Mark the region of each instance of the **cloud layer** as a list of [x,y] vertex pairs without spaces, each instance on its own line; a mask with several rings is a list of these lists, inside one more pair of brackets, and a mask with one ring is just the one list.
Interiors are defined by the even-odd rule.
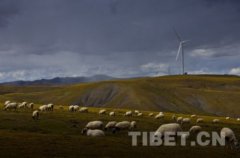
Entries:
[[189,72],[220,73],[231,73],[232,69],[240,67],[239,61],[240,49],[240,23],[239,19],[240,11],[240,2],[237,0],[217,0],[213,1],[205,0],[166,0],[162,1],[156,0],[82,0],[43,0],[39,1],[35,0],[24,0],[20,1],[14,0],[0,0],[0,82],[22,79],[26,80],[30,80],[42,78],[51,78],[57,76],[88,76],[96,74],[105,74],[120,77],[129,77],[151,75],[175,74],[181,72],[180,65],[180,61],[176,62],[175,58],[178,47],[178,42],[173,32],[173,26],[177,30],[183,39],[191,40],[186,47],[186,70]]

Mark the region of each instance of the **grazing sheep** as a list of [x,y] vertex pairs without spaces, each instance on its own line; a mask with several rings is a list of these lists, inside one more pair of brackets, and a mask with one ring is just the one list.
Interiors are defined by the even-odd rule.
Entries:
[[113,111],[109,113],[109,116],[115,116],[115,111],[114,113]]
[[137,124],[136,121],[132,121],[130,124],[130,127],[131,129],[136,128]]
[[155,116],[155,119],[163,119],[164,118],[164,114],[161,112]]
[[39,111],[43,111],[41,112],[46,111],[48,110],[48,106],[47,105],[43,105],[39,107]]
[[77,112],[79,110],[79,106],[77,105],[70,105],[69,107],[69,111],[72,112]]
[[194,133],[195,134],[201,131],[202,130],[201,126],[192,126],[189,130],[190,133]]
[[222,138],[225,138],[227,145],[230,145],[231,149],[236,148],[234,147],[239,147],[239,144],[237,139],[236,138],[234,132],[229,128],[225,127],[221,129],[220,134]]
[[220,123],[220,120],[218,119],[213,119],[212,122],[215,123]]
[[116,124],[114,130],[113,128],[113,133],[115,133],[117,131],[121,130],[125,130],[132,129],[136,127],[136,122],[134,121],[131,122],[127,121],[122,121],[117,123]]
[[130,122],[128,121],[120,121],[122,122],[118,122],[115,126],[115,128],[120,129],[129,129],[130,127]]
[[79,112],[84,113],[88,113],[88,108],[86,107],[81,107],[79,111]]
[[240,118],[237,118],[237,121],[240,121]]
[[47,105],[47,111],[53,111],[54,107],[54,104],[51,103]]
[[181,123],[183,119],[183,117],[178,117],[176,121],[179,123]]
[[23,103],[19,103],[18,106],[19,109],[23,109],[26,108],[27,104],[27,102],[21,102]]
[[132,111],[127,111],[125,114],[125,116],[132,116]]
[[26,105],[27,108],[32,109],[34,108],[34,103],[30,103]]
[[16,110],[18,106],[19,105],[15,102],[14,102],[7,104],[4,108],[3,110]]
[[189,118],[183,118],[181,123],[184,124],[189,124],[191,121],[191,119]]
[[155,114],[152,113],[149,113],[148,116],[151,117]]
[[79,110],[79,106],[77,105],[73,105],[73,108],[74,112],[78,111]]
[[192,116],[191,114],[191,118],[195,118],[196,116],[194,113]]
[[74,106],[72,105],[70,105],[68,109],[69,109],[70,112],[74,112]]
[[99,115],[101,115],[106,114],[106,110],[104,109],[103,109],[99,111]]
[[140,110],[135,110],[134,112],[136,115],[141,112],[138,111]]
[[19,103],[17,107],[17,108],[22,109],[26,107],[21,103]]
[[92,129],[94,130],[90,129],[84,128],[81,133],[83,134],[87,134],[85,135],[93,137],[105,136],[105,135],[104,131],[97,129]]
[[11,103],[8,99],[6,102],[5,100],[4,107],[8,104]]
[[156,131],[154,135],[157,136],[163,136],[165,133],[170,132],[176,135],[178,133],[176,132],[182,131],[180,124],[176,123],[170,123],[168,124],[164,124],[159,127]]
[[114,128],[117,122],[115,121],[111,121],[107,123],[105,127],[105,130],[112,129]]
[[137,116],[139,116],[139,117],[144,115],[142,114],[144,113],[138,113]]
[[90,121],[92,122],[88,122],[88,123],[85,127],[88,129],[102,129],[103,127],[103,122],[101,121]]
[[38,120],[39,118],[39,112],[40,111],[37,110],[33,111],[32,116],[32,117],[34,120]]
[[203,123],[204,121],[204,119],[202,118],[198,118],[196,121],[196,123]]
[[228,120],[231,118],[229,117],[224,118],[227,120]]
[[22,102],[22,104],[26,106],[28,103],[26,102]]

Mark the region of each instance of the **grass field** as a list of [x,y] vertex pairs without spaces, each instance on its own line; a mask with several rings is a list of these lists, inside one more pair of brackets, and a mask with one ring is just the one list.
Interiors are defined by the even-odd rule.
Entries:
[[169,76],[142,78],[123,80],[104,81],[100,82],[71,85],[61,86],[45,86],[41,85],[37,86],[8,86],[0,85],[0,102],[7,100],[22,102],[23,101],[32,102],[40,104],[52,103],[60,105],[66,105],[75,104],[94,107],[103,107],[122,108],[146,110],[159,110],[167,112],[188,113],[194,113],[208,115],[207,114],[238,117],[240,116],[240,78],[235,76],[195,75],[188,75],[184,76]]
[[[140,142],[137,147],[131,147],[131,137],[129,137],[127,131],[120,131],[119,133],[113,134],[110,132],[106,132],[106,136],[94,138],[81,135],[81,131],[88,121],[96,120],[100,120],[106,123],[113,120],[119,121],[126,120],[133,120],[137,121],[137,126],[136,131],[154,131],[162,124],[168,122],[172,122],[171,117],[173,113],[165,113],[165,120],[156,120],[147,116],[148,112],[144,110],[144,117],[125,117],[121,115],[128,109],[115,109],[109,108],[108,111],[113,110],[117,112],[117,116],[111,117],[107,115],[99,116],[98,113],[99,108],[91,108],[89,113],[69,113],[66,106],[64,110],[60,110],[57,106],[55,112],[45,112],[40,114],[40,120],[36,121],[32,120],[31,115],[31,111],[19,110],[15,112],[5,111],[0,110],[0,157],[4,158],[13,157],[34,158],[32,157],[40,158],[57,157],[55,158],[74,157],[172,157],[183,158],[204,157],[215,158],[224,157],[228,158],[232,157],[236,158],[240,156],[240,152],[235,151],[222,147],[189,147],[191,146],[183,147],[179,146],[173,147],[142,147]],[[218,117],[223,121],[219,124],[212,124],[211,122],[214,117],[210,116],[200,116],[205,119],[206,123],[202,123],[203,130],[210,131],[219,131],[223,127],[229,127],[233,129],[238,139],[240,135],[240,123],[234,120],[235,119],[226,120],[222,117]],[[195,125],[195,119],[193,119],[191,124],[182,126],[184,130],[188,130],[191,125]],[[189,115],[177,114],[179,116],[189,117]]]
[[[235,119],[225,120],[225,116],[240,117],[240,78],[235,76],[188,76],[167,76],[151,78],[143,78],[124,80],[118,80],[62,86],[12,86],[0,85],[0,104],[7,100],[20,102],[24,101],[33,102],[39,105],[50,103],[57,105],[54,112],[44,112],[40,114],[40,120],[36,121],[32,120],[31,115],[32,111],[28,110],[6,111],[1,110],[3,105],[0,105],[0,158],[17,157],[57,158],[74,157],[169,157],[185,158],[191,157],[208,157],[212,158],[217,157],[240,157],[240,152],[231,150],[224,147],[203,147],[197,146],[193,147],[187,146],[166,147],[162,146],[158,147],[145,147],[141,145],[141,137],[137,147],[131,147],[131,138],[126,130],[115,134],[108,131],[105,137],[92,138],[80,134],[87,122],[95,120],[102,120],[105,124],[109,121],[114,121],[133,120],[137,121],[137,126],[136,131],[154,131],[163,123],[173,122],[171,118],[174,112],[177,116],[190,117],[190,114],[196,114],[207,122],[201,124],[204,131],[220,131],[222,127],[230,127],[235,133],[238,139],[240,139],[240,123]],[[77,104],[88,106],[91,112],[87,113],[69,113],[66,106],[64,110],[59,109],[59,105],[69,105],[71,104]],[[144,117],[124,117],[123,114],[130,109],[138,109],[143,111]],[[109,111],[113,110],[117,112],[117,116],[111,117],[107,115],[99,116],[97,112],[103,107]],[[157,120],[146,115],[152,110],[156,115],[160,111],[164,111],[165,115],[164,120]],[[191,126],[196,124],[194,118],[190,125],[183,125],[183,130],[187,131]],[[221,124],[213,124],[212,119],[217,117],[221,120]],[[195,139],[192,136],[190,140]]]

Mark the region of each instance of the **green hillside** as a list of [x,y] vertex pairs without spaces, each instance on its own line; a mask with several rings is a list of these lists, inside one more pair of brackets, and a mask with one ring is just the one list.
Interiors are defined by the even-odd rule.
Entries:
[[149,78],[143,78],[124,80],[119,80],[80,84],[68,86],[28,86],[22,87],[4,86],[0,86],[0,101],[2,102],[6,100],[23,101],[33,102],[41,104],[52,102],[53,103],[62,105],[77,104],[96,107],[101,106],[119,108],[126,108],[148,110],[165,111],[183,113],[213,114],[220,115],[228,115],[235,116],[240,115],[240,78],[235,76],[199,75],[188,75],[186,76],[168,76]]

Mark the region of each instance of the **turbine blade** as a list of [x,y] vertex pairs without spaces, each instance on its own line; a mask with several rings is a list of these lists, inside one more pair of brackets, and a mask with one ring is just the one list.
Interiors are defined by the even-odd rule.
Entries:
[[176,36],[180,43],[182,41],[180,36],[174,27],[173,29]]
[[190,42],[190,40],[185,40],[181,42],[184,44]]
[[180,43],[179,48],[177,53],[176,60],[177,61],[182,48],[182,43]]

